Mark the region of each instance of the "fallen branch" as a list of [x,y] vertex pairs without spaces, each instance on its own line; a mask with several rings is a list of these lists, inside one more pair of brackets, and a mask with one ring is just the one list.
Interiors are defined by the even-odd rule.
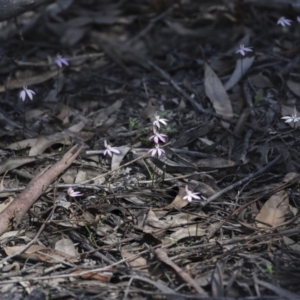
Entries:
[[199,295],[205,296],[207,297],[208,295],[198,284],[190,275],[178,266],[169,258],[167,254],[162,248],[159,248],[154,251],[158,259],[163,262],[169,266],[173,269],[174,269],[178,276],[180,276],[185,282],[193,287]]
[[0,213],[0,236],[8,229],[11,224],[15,226],[18,225],[23,217],[33,204],[55,179],[57,176],[68,168],[79,154],[82,148],[82,146],[75,145],[64,155],[62,159],[53,165],[40,172],[37,176],[33,178],[27,186],[20,194],[5,210]]

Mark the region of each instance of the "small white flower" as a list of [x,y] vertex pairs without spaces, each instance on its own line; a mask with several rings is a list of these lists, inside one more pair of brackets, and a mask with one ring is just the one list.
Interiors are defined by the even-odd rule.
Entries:
[[153,126],[155,126],[159,128],[160,128],[160,123],[165,124],[163,125],[168,125],[165,123],[169,120],[161,118],[158,114],[157,116],[156,114],[155,119],[153,122]]
[[292,123],[290,122],[296,123],[300,121],[300,117],[297,117],[296,113],[295,113],[291,116],[285,116],[280,119],[284,119],[285,121],[285,123]]
[[200,194],[198,193],[193,193],[190,189],[189,191],[188,185],[185,186],[186,196],[183,197],[183,200],[187,200],[188,202],[192,202],[193,199],[200,199],[200,197],[196,195]]
[[246,52],[251,52],[254,50],[250,49],[253,47],[245,47],[244,44],[241,44],[240,47],[240,49],[236,51],[236,54],[240,54],[239,53],[243,56],[247,55],[246,54]]
[[157,152],[158,157],[159,157],[163,154],[161,153],[165,153],[165,151],[164,150],[160,148],[159,144],[155,144],[155,148],[150,149],[150,150],[147,152],[151,154],[151,156],[155,156]]
[[69,187],[67,192],[70,197],[76,197],[83,196],[83,194],[78,191],[74,191],[72,187]]
[[60,68],[64,67],[62,66],[64,65],[68,66],[69,65],[68,60],[69,59],[65,58],[58,54],[57,57],[57,59],[53,62]]
[[282,17],[279,18],[277,22],[277,24],[283,26],[281,27],[290,26],[292,22],[292,20],[286,19],[286,18],[282,16]]
[[106,149],[103,153],[104,155],[109,154],[107,155],[112,156],[113,153],[119,154],[120,152],[119,150],[114,147],[110,146],[112,145],[107,144],[107,142],[108,141],[104,140],[104,145]]
[[27,89],[27,86],[23,85],[23,89],[20,93],[20,98],[23,100],[21,101],[25,101],[26,97],[27,95],[31,101],[33,99],[33,95],[35,95],[35,92],[33,90]]

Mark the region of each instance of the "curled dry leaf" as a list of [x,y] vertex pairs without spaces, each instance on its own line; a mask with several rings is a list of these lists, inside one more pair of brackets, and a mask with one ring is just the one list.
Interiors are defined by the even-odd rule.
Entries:
[[153,209],[154,210],[170,210],[174,208],[176,209],[180,209],[186,206],[188,203],[187,201],[183,200],[183,197],[186,195],[185,188],[181,187],[179,187],[179,189],[178,193],[173,201],[168,205],[166,207]]

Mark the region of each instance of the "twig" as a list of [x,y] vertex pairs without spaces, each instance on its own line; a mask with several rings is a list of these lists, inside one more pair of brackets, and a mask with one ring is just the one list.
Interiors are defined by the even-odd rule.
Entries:
[[152,61],[148,60],[148,64],[154,69],[159,72],[162,77],[166,80],[183,96],[188,100],[189,100],[191,104],[194,108],[195,109],[201,112],[201,113],[210,115],[227,122],[233,124],[237,123],[234,119],[225,117],[219,114],[213,112],[209,110],[204,109],[201,104],[200,104],[192,97],[186,93],[183,89],[179,87],[177,83],[174,82],[170,75],[160,68],[154,63]]
[[251,128],[250,130],[248,130],[245,136],[243,146],[242,152],[239,160],[243,162],[245,161],[246,156],[249,146],[249,141],[251,136],[253,132]]
[[156,23],[167,16],[174,8],[178,7],[178,4],[175,4],[169,8],[165,11],[156,17],[150,20],[149,24],[134,37],[130,40],[127,41],[125,45],[128,47],[130,46],[138,40],[140,39],[148,33],[153,27]]
[[54,205],[51,212],[48,216],[47,218],[38,231],[33,239],[22,249],[16,252],[15,253],[8,256],[0,261],[0,265],[12,258],[20,255],[24,252],[32,245],[36,242],[38,238],[44,229],[46,224],[52,215],[52,214],[55,209],[56,205]]
[[189,284],[196,290],[198,294],[205,296],[209,296],[207,294],[198,284],[190,275],[181,268],[174,263],[168,256],[166,252],[161,248],[159,248],[155,250],[155,253],[159,260],[163,262],[169,266],[176,271],[177,275],[179,275],[185,282]]
[[205,206],[214,200],[218,198],[224,194],[225,193],[233,189],[258,176],[263,173],[277,163],[281,158],[281,154],[280,154],[272,161],[264,167],[256,172],[251,174],[250,175],[231,185],[216,193],[203,202],[203,207]]
[[11,222],[13,221],[14,225],[18,225],[23,217],[33,204],[55,179],[59,174],[67,169],[71,165],[74,160],[79,154],[83,146],[74,145],[63,157],[63,158],[52,166],[47,168],[34,177],[23,191],[19,195],[14,201],[7,206],[7,208],[0,213],[0,235],[2,235],[8,228]]
[[95,180],[106,176],[111,174],[116,171],[124,167],[133,163],[134,162],[144,158],[150,155],[151,154],[147,153],[140,157],[136,157],[138,158],[134,159],[127,163],[122,165],[116,169],[110,171],[100,175],[88,180],[82,182],[79,184],[85,184],[91,182]]

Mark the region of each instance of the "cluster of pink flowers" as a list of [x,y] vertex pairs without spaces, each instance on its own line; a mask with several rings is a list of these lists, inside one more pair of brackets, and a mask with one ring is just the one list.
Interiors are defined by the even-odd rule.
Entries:
[[158,157],[162,155],[162,153],[166,153],[165,152],[164,150],[160,148],[160,146],[159,142],[161,142],[165,143],[166,141],[167,135],[165,134],[159,133],[160,128],[161,124],[166,125],[168,120],[166,119],[161,118],[159,115],[156,115],[152,125],[153,125],[153,134],[154,135],[150,136],[149,140],[153,140],[155,144],[154,148],[151,149],[147,152],[151,154],[151,156],[155,156],[157,154]]
[[73,191],[75,190],[71,187],[69,187],[67,193],[70,197],[79,197],[84,195],[78,191]]

